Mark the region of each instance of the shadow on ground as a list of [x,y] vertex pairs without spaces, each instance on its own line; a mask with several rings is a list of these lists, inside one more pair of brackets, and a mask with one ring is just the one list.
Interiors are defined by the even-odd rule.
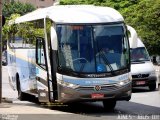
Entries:
[[[133,93],[142,93],[145,92],[143,93],[148,92],[154,92],[154,91],[150,91],[148,87],[133,87],[132,90]],[[155,91],[158,91],[158,87],[157,89]]]
[[[118,116],[119,114],[136,115],[157,115],[155,114],[160,115],[160,109],[159,107],[155,107],[138,103],[131,102],[127,101],[118,101],[116,106],[115,109],[115,110],[109,112],[104,110],[102,103],[103,102],[83,102],[75,103],[65,104],[59,103],[47,104],[39,103],[34,97],[30,97],[30,100],[28,101],[35,103],[35,107],[39,107],[47,109],[56,110],[73,114],[77,114],[91,116],[97,117],[98,116]],[[134,92],[143,93],[148,92],[152,92],[147,89],[137,88],[133,88]]]

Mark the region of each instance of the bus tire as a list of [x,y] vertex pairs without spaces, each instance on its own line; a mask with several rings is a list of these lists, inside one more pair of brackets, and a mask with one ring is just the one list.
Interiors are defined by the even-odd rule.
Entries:
[[116,100],[104,100],[103,103],[104,109],[107,111],[113,111],[116,105]]
[[152,84],[150,84],[149,87],[150,91],[154,91],[156,88],[156,83]]
[[17,85],[18,97],[19,100],[22,101],[26,99],[26,97],[25,92],[24,94],[21,90],[19,77],[17,74]]

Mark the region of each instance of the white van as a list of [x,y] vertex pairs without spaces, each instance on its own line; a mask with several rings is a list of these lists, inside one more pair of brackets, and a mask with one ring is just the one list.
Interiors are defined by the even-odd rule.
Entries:
[[137,38],[136,45],[137,43],[136,47],[134,46],[133,48],[131,44],[132,43],[130,40],[130,44],[131,50],[130,48],[131,58],[131,67],[132,81],[132,85],[133,87],[138,86],[149,86],[149,88],[151,91],[156,89],[156,83],[157,79],[155,71],[155,69],[152,62],[151,61],[150,57],[145,46],[141,40],[139,39],[141,38]]

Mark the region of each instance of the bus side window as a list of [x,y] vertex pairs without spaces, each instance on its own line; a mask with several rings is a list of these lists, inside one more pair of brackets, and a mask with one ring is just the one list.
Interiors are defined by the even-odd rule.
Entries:
[[36,39],[36,63],[41,67],[45,69],[46,69],[46,61],[45,57],[46,59],[45,54],[45,45],[44,38],[39,37],[37,38]]

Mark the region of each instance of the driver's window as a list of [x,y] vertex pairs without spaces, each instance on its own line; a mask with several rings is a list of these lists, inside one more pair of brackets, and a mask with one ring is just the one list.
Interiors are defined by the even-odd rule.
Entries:
[[37,37],[36,51],[36,61],[39,66],[45,69],[46,69],[46,65],[45,52],[45,46],[44,39],[39,37],[38,39]]

